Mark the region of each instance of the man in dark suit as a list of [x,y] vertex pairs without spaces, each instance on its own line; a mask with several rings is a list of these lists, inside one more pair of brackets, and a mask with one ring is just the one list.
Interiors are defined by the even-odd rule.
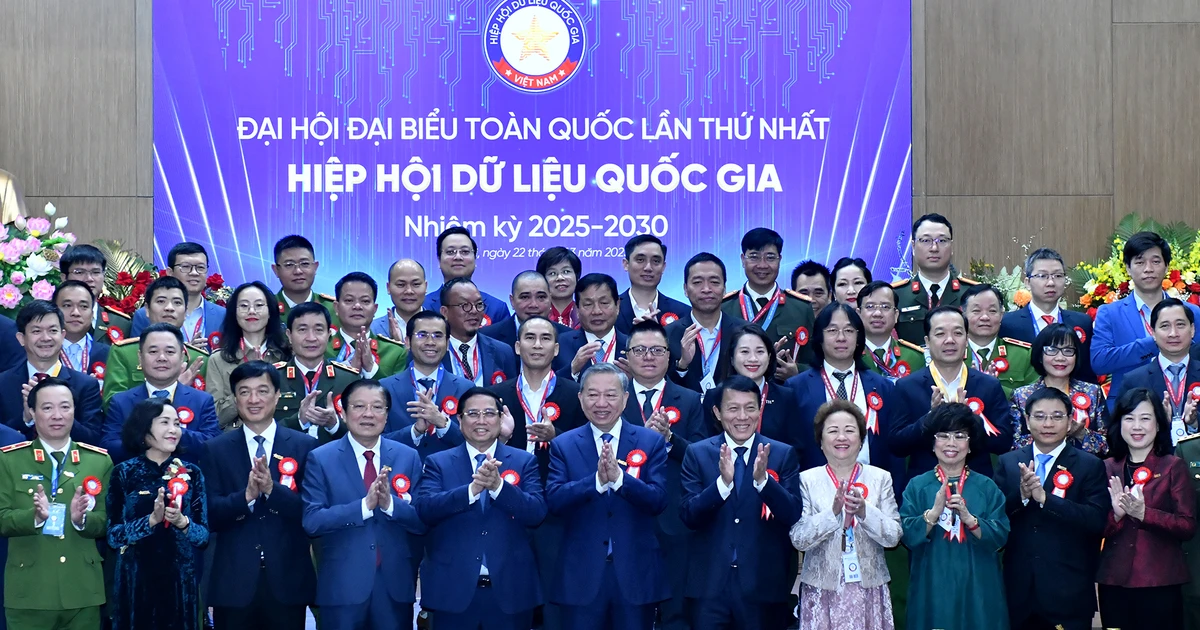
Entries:
[[593,273],[581,277],[576,284],[576,308],[579,313],[581,328],[563,333],[558,339],[560,355],[567,357],[569,366],[558,370],[559,376],[577,380],[588,367],[597,363],[619,363],[624,357],[624,350],[627,346],[627,336],[615,329],[619,303],[615,279],[605,274]]
[[[205,299],[204,293],[207,289],[208,268],[208,253],[201,244],[190,242],[182,242],[173,246],[168,252],[167,259],[169,274],[182,282],[187,291],[187,308],[182,329],[187,342],[206,348],[210,353],[217,351],[219,344],[214,342],[219,336],[227,309]],[[130,336],[140,336],[151,323],[147,310],[144,306],[133,314]]]
[[145,383],[115,395],[111,400],[108,414],[103,426],[101,443],[115,463],[123,461],[132,455],[125,452],[121,439],[121,433],[125,420],[139,402],[152,396],[170,400],[180,415],[182,428],[180,446],[190,459],[201,460],[204,453],[204,443],[220,434],[213,398],[207,393],[179,383],[178,378],[186,366],[182,332],[172,324],[158,323],[148,326],[138,340],[139,359],[145,378]]
[[687,530],[679,518],[680,494],[680,476],[684,454],[690,444],[708,438],[711,433],[705,430],[700,394],[669,381],[666,377],[670,361],[665,330],[654,318],[635,323],[631,330],[627,355],[632,376],[628,399],[622,418],[624,422],[649,428],[662,435],[667,445],[666,481],[667,507],[658,518],[657,534],[666,558],[666,566],[672,597],[660,605],[657,627],[665,629],[686,629],[684,592],[687,568]]
[[428,457],[414,502],[418,514],[430,530],[422,573],[422,609],[431,611],[432,627],[468,630],[529,630],[534,608],[543,601],[534,560],[530,530],[540,525],[547,512],[535,459],[529,453],[499,443],[502,403],[498,395],[484,388],[472,388],[460,399],[465,444]]
[[[514,278],[509,300],[514,310],[513,315],[500,321],[479,329],[480,334],[504,343],[515,351],[520,325],[530,317],[539,317],[548,318],[551,307],[551,302],[549,286],[544,276],[535,271],[523,271]],[[569,364],[570,356],[561,355],[554,357],[554,370],[560,370]],[[572,330],[567,326],[555,323],[555,329],[559,335]]]
[[404,338],[408,319],[422,310],[426,295],[427,285],[424,267],[417,260],[406,258],[395,261],[389,269],[386,289],[393,303],[393,307],[387,308],[384,314],[375,318],[370,325],[371,332],[379,336],[385,336],[395,339]]
[[1077,355],[1077,364],[1072,377],[1092,383],[1097,381],[1090,364],[1090,344],[1092,336],[1092,320],[1087,314],[1063,309],[1059,305],[1068,285],[1065,263],[1057,251],[1047,248],[1040,248],[1029,254],[1024,267],[1025,276],[1024,283],[1032,297],[1027,306],[1004,314],[998,336],[1013,338],[1031,344],[1044,327],[1053,323],[1062,323],[1071,326],[1083,346],[1082,354]]
[[415,586],[408,535],[425,533],[425,528],[411,504],[411,494],[421,475],[421,460],[413,449],[381,437],[391,402],[389,394],[376,380],[361,380],[351,384],[342,395],[349,435],[319,447],[309,453],[305,483],[300,489],[305,506],[303,525],[308,536],[319,539],[321,554],[319,559],[316,604],[321,607],[322,627],[326,630],[394,630],[411,622],[415,597]]
[[685,304],[661,293],[659,288],[666,265],[667,248],[660,239],[652,235],[646,234],[632,237],[625,245],[625,257],[622,263],[630,281],[630,288],[620,295],[620,305],[616,329],[629,336],[635,323],[648,319],[655,320],[665,327],[676,321],[687,319],[691,309]]
[[66,382],[75,398],[75,420],[70,437],[77,441],[99,445],[104,418],[101,405],[99,384],[95,378],[66,366],[61,362],[64,322],[63,314],[52,302],[36,299],[20,309],[17,318],[15,339],[24,349],[21,362],[0,374],[0,400],[4,423],[20,432],[28,439],[33,439],[36,434],[32,411],[25,402],[28,391],[39,381],[50,375]]
[[[478,246],[468,230],[460,226],[451,226],[438,235],[436,243],[439,267],[444,279],[444,285],[427,293],[424,303],[425,310],[439,311],[446,303],[444,289],[455,280],[470,281],[476,270]],[[509,315],[508,310],[503,301],[486,293],[481,292],[478,300],[485,306],[477,312],[484,326],[503,320]]]
[[17,327],[14,321],[6,316],[0,315],[0,371],[5,371],[20,364],[24,357],[24,353],[20,345],[16,340]]
[[679,320],[665,327],[671,355],[671,368],[668,373],[672,381],[702,394],[714,387],[718,365],[727,365],[729,350],[728,342],[737,326],[744,324],[744,320],[723,312],[721,306],[726,284],[726,267],[719,258],[709,252],[701,252],[689,259],[684,268],[684,291],[691,305],[689,318]]
[[[60,356],[65,367],[85,373],[97,379],[102,387],[108,353],[111,346],[106,343],[97,343],[91,334],[92,324],[91,320],[94,310],[93,296],[89,287],[82,282],[75,280],[67,280],[57,287],[51,300],[64,315],[64,334],[63,347]],[[0,321],[0,338],[5,335],[3,321]],[[13,333],[15,335],[15,323]]]
[[[109,307],[103,306],[99,303],[104,292],[107,260],[103,252],[92,244],[75,244],[68,247],[58,261],[62,279],[84,283],[92,293],[93,311],[90,315],[91,333],[95,343],[105,345],[130,337],[132,321],[128,314]],[[1,338],[7,338],[7,334],[0,334]],[[3,326],[0,326],[0,333],[4,333]]]
[[665,469],[667,454],[663,438],[653,431],[621,420],[628,396],[628,377],[616,366],[602,362],[587,369],[581,379],[580,403],[590,424],[564,433],[551,442],[551,464],[546,496],[550,511],[566,520],[564,540],[549,600],[566,607],[566,628],[573,630],[608,629],[648,630],[653,626],[654,605],[671,596],[654,530],[656,519],[666,506]]
[[463,436],[454,417],[458,415],[460,396],[473,386],[471,382],[448,371],[442,366],[447,350],[450,330],[446,319],[440,314],[429,311],[421,311],[411,317],[406,325],[406,338],[412,365],[396,375],[381,380],[380,384],[388,391],[394,403],[389,412],[385,436],[417,450],[423,461],[431,454],[462,444]]
[[784,630],[791,618],[788,602],[794,577],[794,552],[789,537],[790,526],[800,519],[799,465],[796,453],[789,445],[756,434],[761,394],[753,381],[741,375],[732,375],[720,385],[720,403],[715,412],[725,431],[720,435],[690,445],[685,455],[682,474],[683,494],[680,518],[693,531],[689,552],[692,561],[687,580],[686,596],[694,601],[692,627],[701,630],[712,628]]
[[1100,541],[1111,504],[1104,466],[1098,458],[1066,443],[1072,407],[1067,395],[1049,386],[1032,394],[1025,408],[1034,444],[1001,456],[995,476],[996,484],[1006,496],[1006,509],[1011,525],[1004,565],[1004,578],[1012,628],[1024,629],[1061,628],[1065,630],[1088,630],[1096,610],[1095,575],[1099,559]]
[[491,338],[478,334],[484,314],[482,294],[473,282],[464,278],[454,278],[441,287],[440,312],[449,323],[450,335],[448,352],[442,362],[447,370],[478,386],[491,386],[513,377],[516,372],[516,360],[511,346]]
[[237,366],[229,376],[241,427],[209,440],[201,467],[206,473],[209,527],[216,535],[206,603],[214,608],[214,626],[221,628],[265,628],[275,630],[299,630],[305,627],[306,607],[314,601],[316,579],[310,556],[310,542],[302,526],[303,504],[298,490],[303,486],[308,453],[319,443],[306,434],[279,426],[272,417],[280,394],[280,373],[267,362],[254,361]]
[[1171,414],[1171,436],[1173,445],[1186,436],[1200,433],[1200,427],[1195,409],[1200,398],[1200,362],[1194,361],[1190,355],[1191,341],[1195,332],[1194,314],[1183,302],[1175,298],[1165,298],[1152,309],[1150,321],[1157,350],[1157,358],[1146,365],[1127,373],[1114,399],[1135,388],[1148,388],[1163,400],[1164,406]]
[[997,379],[966,366],[963,359],[967,343],[967,320],[956,306],[940,306],[931,310],[925,321],[925,339],[931,358],[929,366],[897,382],[894,388],[892,426],[889,441],[893,454],[909,458],[904,485],[914,476],[933,469],[937,462],[933,452],[933,436],[925,430],[926,420],[931,410],[944,402],[961,402],[971,406],[985,429],[987,452],[970,453],[967,463],[973,471],[991,478],[992,468],[989,453],[1003,454],[1012,450],[1013,434],[1010,405]]

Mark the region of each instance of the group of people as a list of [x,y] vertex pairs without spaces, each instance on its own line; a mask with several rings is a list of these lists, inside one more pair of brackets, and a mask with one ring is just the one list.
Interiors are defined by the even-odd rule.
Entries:
[[258,280],[237,286],[223,308],[204,299],[209,256],[198,243],[176,244],[133,317],[99,305],[107,260],[94,246],[72,245],[59,261],[64,280],[50,300],[34,300],[0,329],[0,536],[7,538],[3,608],[11,629],[303,628],[310,608],[323,630],[408,627],[415,613],[432,628],[865,629],[1090,628],[1097,606],[1106,628],[1200,628],[1200,547],[1194,547],[1200,436],[1200,310],[1162,292],[1171,247],[1153,232],[1133,235],[1123,250],[1134,293],[1088,316],[1061,307],[1068,283],[1063,258],[1048,248],[1031,253],[1024,268],[1031,304],[1009,312],[1001,291],[961,276],[952,264],[953,228],[945,217],[930,213],[913,224],[914,276],[896,283],[875,281],[865,260],[844,257],[830,270],[810,260],[794,268],[789,289],[778,285],[784,239],[769,228],[752,228],[740,241],[745,284],[727,293],[727,265],[712,253],[698,253],[685,261],[682,303],[659,291],[668,249],[655,236],[636,236],[625,246],[626,291],[610,275],[584,272],[576,254],[557,246],[512,280],[508,304],[474,284],[477,245],[466,229],[450,227],[436,239],[442,287],[430,291],[424,267],[409,258],[392,264],[384,287],[392,304],[379,314],[377,280],[358,271],[338,279],[332,296],[312,291],[319,263],[309,240],[289,235],[273,248],[277,293]]

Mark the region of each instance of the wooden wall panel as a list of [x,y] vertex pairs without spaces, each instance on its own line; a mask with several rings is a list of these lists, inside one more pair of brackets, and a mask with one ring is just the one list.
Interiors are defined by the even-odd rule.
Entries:
[[136,135],[134,166],[136,177],[136,196],[153,197],[153,67],[152,10],[153,0],[136,0],[134,29],[135,33]]
[[1119,23],[1132,22],[1152,22],[1167,23],[1200,22],[1200,3],[1196,0],[1113,0],[1113,21]]
[[926,115],[926,93],[925,60],[926,51],[925,40],[925,8],[926,0],[912,0],[912,113],[913,119],[912,130],[912,173],[913,195],[920,196],[926,194],[926,134],[927,130]]
[[1119,216],[1134,210],[1163,220],[1184,220],[1200,225],[1200,158],[1196,155],[1200,142],[1200,53],[1200,24],[1123,24],[1115,26],[1115,90],[1114,107],[1116,115],[1116,209]]
[[68,217],[69,221],[66,229],[76,234],[83,243],[103,239],[117,240],[147,257],[153,254],[153,199],[146,197],[26,197],[29,216],[43,216],[43,208],[47,202],[53,203],[57,210],[56,217]]
[[1100,195],[1112,193],[1111,127],[1111,0],[972,0],[925,0],[926,163],[927,195]]

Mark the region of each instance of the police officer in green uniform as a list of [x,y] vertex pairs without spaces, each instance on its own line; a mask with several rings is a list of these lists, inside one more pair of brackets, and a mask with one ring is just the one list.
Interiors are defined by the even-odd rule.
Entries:
[[407,351],[401,342],[372,332],[370,326],[377,308],[377,285],[373,278],[363,272],[351,272],[339,280],[335,287],[336,302],[335,307],[337,318],[341,323],[340,328],[334,323],[327,347],[325,358],[346,364],[359,371],[363,378],[381,379],[403,371],[407,366]]
[[[139,354],[139,337],[133,337],[116,342],[109,353],[105,374],[103,398],[106,409],[111,397],[145,381]],[[181,328],[186,315],[187,293],[183,283],[169,275],[157,279],[148,286],[145,297],[147,315],[151,324],[167,323]],[[203,391],[205,387],[206,363],[209,353],[206,348],[187,344],[188,364],[179,378],[180,382]]]
[[[1200,630],[1200,537],[1193,537],[1182,545],[1191,580],[1183,586],[1184,620],[1184,629],[1189,630]],[[1200,510],[1200,438],[1200,433],[1180,438],[1176,446],[1175,455],[1186,462],[1192,487],[1196,494],[1197,505],[1195,509]]]
[[36,384],[27,397],[34,416],[36,439],[0,449],[0,534],[8,539],[8,557],[5,569],[5,616],[10,630],[42,629],[93,630],[100,627],[100,608],[105,602],[105,583],[96,541],[106,534],[105,497],[113,465],[105,450],[69,439],[74,420],[73,395],[65,382],[52,376]]
[[323,443],[339,438],[346,433],[346,426],[339,418],[336,408],[343,390],[352,382],[360,378],[359,372],[345,364],[326,360],[325,353],[329,337],[330,319],[328,312],[318,304],[302,303],[293,308],[288,316],[287,333],[294,357],[288,361],[274,364],[281,374],[281,390],[274,418],[282,426],[307,433]]
[[1005,309],[1003,297],[995,287],[985,284],[978,284],[970,287],[962,293],[961,302],[968,324],[968,352],[967,359],[969,366],[992,375],[999,379],[1006,396],[1011,397],[1013,389],[1035,382],[1039,377],[1031,364],[1030,344],[1011,338],[997,338]]
[[917,345],[923,343],[924,331],[924,321],[929,310],[938,305],[959,306],[961,294],[966,288],[977,283],[961,276],[951,264],[953,229],[948,219],[940,214],[926,214],[914,221],[912,236],[913,262],[917,273],[915,277],[898,281],[892,285],[897,290],[899,301],[899,318],[896,328],[900,338]]
[[797,292],[780,288],[777,283],[780,269],[783,238],[776,232],[766,228],[755,228],[744,234],[741,243],[741,260],[747,283],[741,289],[725,295],[721,308],[724,315],[756,323],[763,328],[772,342],[777,344],[777,352],[781,360],[776,376],[781,381],[798,373],[798,366],[807,366],[815,359],[809,343],[811,338],[815,315],[809,299]]
[[866,335],[864,361],[868,368],[894,382],[925,367],[924,348],[898,338],[895,331],[898,315],[898,299],[896,291],[890,284],[880,281],[873,281],[862,288],[857,297],[856,308],[864,324]]
[[99,301],[104,289],[107,261],[103,253],[93,245],[85,244],[75,244],[64,251],[59,263],[63,279],[80,281],[86,285],[92,293],[94,302],[92,331],[90,331],[96,343],[107,344],[129,337],[132,322],[130,316],[115,309],[100,305]]
[[281,289],[275,296],[278,302],[281,318],[286,321],[290,309],[301,303],[308,302],[317,302],[327,309],[333,319],[333,324],[337,325],[335,310],[335,298],[326,294],[315,293],[312,288],[319,265],[311,242],[303,236],[291,235],[281,238],[274,246],[274,263],[271,268],[281,283]]

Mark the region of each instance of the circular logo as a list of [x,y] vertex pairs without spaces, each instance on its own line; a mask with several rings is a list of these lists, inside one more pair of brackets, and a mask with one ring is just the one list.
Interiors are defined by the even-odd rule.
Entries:
[[577,73],[586,49],[585,31],[582,16],[567,0],[505,0],[494,9],[487,21],[483,36],[485,55],[490,67],[497,77],[512,88],[529,93],[545,93],[560,87]]

